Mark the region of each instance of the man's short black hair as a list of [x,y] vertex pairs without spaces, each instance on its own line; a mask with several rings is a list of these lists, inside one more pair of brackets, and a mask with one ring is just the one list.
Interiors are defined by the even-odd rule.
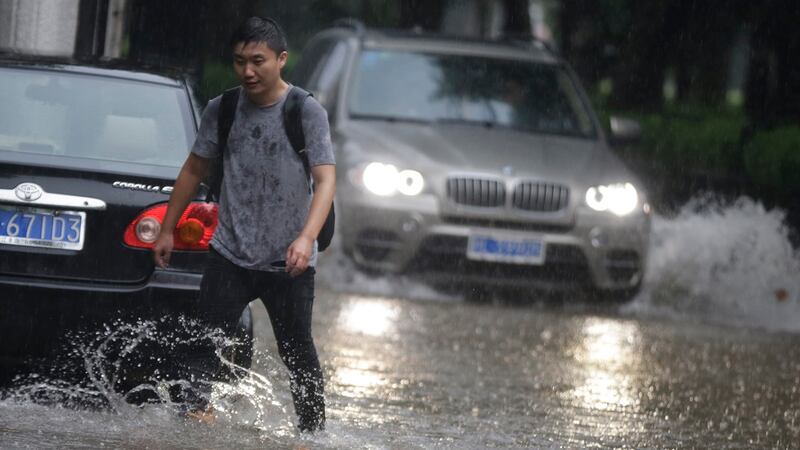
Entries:
[[287,44],[284,32],[275,20],[265,17],[254,16],[245,20],[235,31],[231,37],[230,44],[230,48],[234,48],[238,44],[245,44],[263,42],[278,55],[287,50]]

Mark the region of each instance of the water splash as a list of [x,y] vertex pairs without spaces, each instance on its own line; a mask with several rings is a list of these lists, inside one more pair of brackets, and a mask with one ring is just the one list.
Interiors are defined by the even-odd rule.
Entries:
[[332,249],[319,257],[319,265],[317,273],[317,279],[320,284],[339,292],[357,293],[361,295],[419,300],[452,302],[462,300],[463,296],[457,293],[447,293],[429,286],[413,276],[388,273],[368,273],[358,268],[352,260],[343,253],[339,247],[338,240],[333,240]]
[[167,415],[179,419],[189,406],[185,394],[190,386],[188,373],[174,362],[181,360],[180,354],[195,345],[211,345],[224,370],[226,381],[212,383],[209,401],[219,423],[269,432],[271,437],[294,436],[295,430],[285,396],[279,395],[271,380],[274,373],[282,370],[282,363],[264,351],[254,351],[253,360],[266,375],[234,363],[232,349],[241,343],[224,335],[220,330],[210,330],[193,320],[166,316],[158,320],[118,321],[104,325],[100,331],[72,333],[67,340],[71,343],[52,364],[50,372],[26,375],[17,379],[12,388],[0,393],[0,401],[7,404],[52,406],[101,412],[123,417],[136,417],[140,422],[142,415],[161,417]]
[[768,210],[760,203],[748,198],[742,198],[727,204],[712,198],[703,197],[692,200],[672,218],[654,217],[648,266],[642,294],[623,311],[640,315],[692,319],[714,323],[761,328],[773,331],[800,332],[800,254],[791,244],[784,214],[780,209]]

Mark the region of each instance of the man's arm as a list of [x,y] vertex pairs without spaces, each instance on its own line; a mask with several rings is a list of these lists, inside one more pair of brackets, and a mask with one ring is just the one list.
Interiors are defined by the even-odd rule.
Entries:
[[299,275],[306,270],[313,252],[314,242],[319,234],[326,220],[335,195],[336,183],[335,165],[327,164],[312,167],[311,171],[315,188],[308,216],[304,227],[297,239],[292,243],[287,251],[286,260],[286,270],[293,276]]
[[162,268],[167,267],[174,244],[173,239],[173,232],[182,214],[195,195],[199,185],[206,174],[209,164],[209,159],[190,153],[179,174],[170,197],[167,210],[160,234],[153,247],[155,264]]

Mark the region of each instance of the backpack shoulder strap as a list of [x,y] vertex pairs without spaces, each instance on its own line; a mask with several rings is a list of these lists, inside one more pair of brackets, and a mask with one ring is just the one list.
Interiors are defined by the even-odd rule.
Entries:
[[306,152],[306,145],[302,122],[302,112],[303,106],[307,98],[313,95],[305,90],[296,86],[291,86],[288,94],[283,106],[283,115],[284,127],[290,142],[295,151],[302,157],[308,171],[308,158]]
[[240,92],[240,87],[235,87],[225,91],[222,95],[218,117],[217,128],[218,145],[221,154],[226,149],[227,141],[235,116],[236,108]]
[[240,92],[240,87],[235,87],[225,91],[222,95],[218,112],[217,123],[217,137],[218,155],[210,163],[208,174],[205,183],[208,187],[206,197],[206,201],[219,200],[223,174],[223,155],[226,149],[228,137],[235,117],[236,108]]

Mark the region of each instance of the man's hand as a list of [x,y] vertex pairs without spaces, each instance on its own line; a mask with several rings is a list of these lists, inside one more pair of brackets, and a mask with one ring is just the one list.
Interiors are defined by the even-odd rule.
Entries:
[[155,264],[162,268],[168,267],[170,258],[174,245],[174,239],[172,233],[161,233],[154,244],[153,251]]
[[286,256],[286,270],[293,278],[301,274],[307,269],[313,250],[314,244],[314,240],[305,235],[300,235],[288,248]]
[[298,238],[292,243],[287,251],[286,264],[286,270],[293,277],[300,275],[307,269],[314,247],[314,241],[325,223],[335,192],[335,166],[330,164],[315,166],[311,168],[315,188],[308,216],[305,225]]
[[207,172],[209,160],[190,152],[175,182],[169,201],[168,206],[161,228],[161,232],[153,246],[154,260],[157,266],[163,268],[168,267],[171,254],[174,246],[173,233],[180,217],[194,196],[201,181]]

